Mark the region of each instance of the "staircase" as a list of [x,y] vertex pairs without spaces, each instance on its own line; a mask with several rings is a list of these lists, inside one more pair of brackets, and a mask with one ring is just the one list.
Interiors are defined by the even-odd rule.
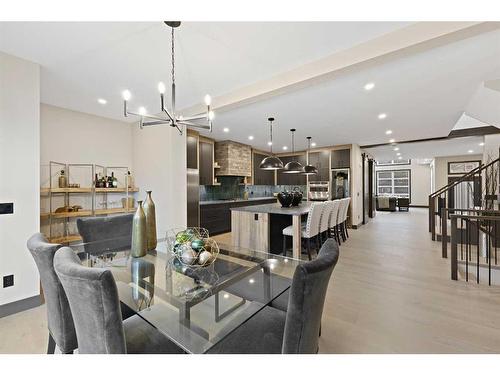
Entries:
[[474,280],[478,283],[483,280],[487,281],[489,285],[496,284],[500,285],[500,268],[499,264],[500,253],[497,257],[497,243],[500,244],[500,213],[498,205],[500,158],[478,167],[449,184],[438,190],[429,196],[429,231],[433,240],[440,240],[442,244],[442,257],[447,258],[450,252],[451,266],[451,279],[458,280],[459,276],[467,281]]

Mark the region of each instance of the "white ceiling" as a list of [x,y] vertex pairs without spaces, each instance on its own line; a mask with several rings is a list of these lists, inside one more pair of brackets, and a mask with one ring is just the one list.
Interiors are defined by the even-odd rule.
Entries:
[[[92,22],[55,23],[51,22],[15,23],[0,22],[0,50],[41,64],[41,96],[44,103],[114,118],[122,119],[121,92],[126,88],[132,91],[131,108],[143,106],[154,112],[159,105],[157,84],[160,80],[170,84],[170,29],[161,22],[146,23]],[[185,22],[176,32],[176,61],[177,107],[182,108],[201,102],[205,94],[219,95],[318,59],[402,27],[408,23],[372,22],[263,22],[256,23],[201,22]],[[102,107],[96,101],[98,97],[108,99],[107,107]]]
[[[470,154],[474,155],[483,153],[483,146],[479,146],[484,140],[484,136],[476,136],[472,137],[451,138],[444,140],[439,140],[398,144],[392,146],[388,145],[371,148],[364,148],[363,151],[371,155],[377,160],[382,161],[397,160],[397,153],[401,153],[402,159],[431,159],[435,157],[449,156],[466,155]],[[395,146],[400,149],[398,151],[394,150]]]
[[[390,137],[401,140],[446,136],[459,118],[471,97],[486,80],[500,79],[500,31],[494,31],[447,45],[339,76],[329,81],[217,114],[213,136],[217,139],[231,139],[252,144],[257,148],[267,149],[268,126],[266,120],[271,115],[276,117],[275,151],[280,151],[283,145],[290,147],[289,128],[296,128],[297,149],[305,148],[305,137],[311,135],[318,146],[349,143],[370,144],[387,142]],[[0,50],[41,64],[41,102],[75,110],[123,120],[120,92],[128,87],[132,92],[131,109],[144,105],[154,113],[158,108],[157,82],[161,80],[168,84],[170,71],[170,29],[160,23],[4,23],[0,24]],[[217,96],[297,67],[406,26],[409,23],[363,22],[215,23],[185,22],[177,32],[176,64],[178,97],[177,108],[187,107],[200,102],[206,92]],[[364,92],[363,84],[375,81],[375,90]],[[97,97],[109,100],[105,107],[97,103]],[[377,120],[377,114],[387,113],[386,120]],[[391,136],[384,135],[387,129],[394,130]],[[251,142],[247,139],[250,134],[256,138]],[[229,133],[222,132],[223,127],[229,127]]]

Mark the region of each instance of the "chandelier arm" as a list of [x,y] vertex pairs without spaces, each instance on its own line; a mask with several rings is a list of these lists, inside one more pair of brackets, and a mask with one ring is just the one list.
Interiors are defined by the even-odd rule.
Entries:
[[183,121],[179,121],[176,123],[183,125],[191,127],[195,127],[196,128],[210,130],[210,125],[207,125],[197,124],[193,122],[189,121],[181,120]]
[[142,126],[149,126],[160,125],[169,124],[170,126],[171,122],[169,121],[163,121],[157,120],[159,121],[150,121],[142,122]]
[[141,114],[133,112],[127,112],[128,115],[138,116],[138,117],[151,119],[153,120],[162,121],[166,123],[172,122],[170,121],[172,120],[161,117],[147,114]]
[[171,121],[174,123],[176,122],[172,114],[164,107],[162,108],[162,112],[166,114],[170,120]]

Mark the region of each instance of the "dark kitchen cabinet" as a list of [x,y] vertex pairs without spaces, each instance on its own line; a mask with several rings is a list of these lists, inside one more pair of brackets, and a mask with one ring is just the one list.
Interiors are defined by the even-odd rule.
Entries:
[[340,150],[332,150],[331,155],[331,168],[350,168],[350,149],[344,149]]
[[210,204],[200,204],[200,226],[208,230],[210,235],[213,235],[230,232],[231,230],[231,207],[239,207],[272,203],[276,203],[276,198],[268,198],[270,199],[248,200],[244,200]]
[[213,185],[214,178],[213,157],[214,147],[213,143],[205,142],[200,140],[199,145],[199,180],[200,185]]
[[257,153],[253,153],[253,185],[275,185],[275,171],[263,170],[258,167],[262,161],[266,156],[262,154]]
[[325,150],[317,152],[309,152],[309,164],[315,166],[319,172],[315,175],[309,175],[309,181],[313,182],[316,181],[329,181],[330,177],[330,150]]
[[187,146],[187,155],[186,153],[187,161],[187,168],[190,169],[198,169],[198,137],[193,135],[187,134],[186,138]]
[[[306,177],[303,173],[295,174],[287,174],[282,172],[282,170],[277,170],[277,185],[306,185]],[[289,162],[294,160],[300,162],[303,166],[306,165],[306,158],[305,153],[304,155],[288,156],[284,157],[280,157],[280,158],[285,166]]]

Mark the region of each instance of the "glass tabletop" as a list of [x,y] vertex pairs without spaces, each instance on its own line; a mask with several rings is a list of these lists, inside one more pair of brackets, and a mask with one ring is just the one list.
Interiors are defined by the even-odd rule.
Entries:
[[164,239],[159,239],[156,249],[139,258],[131,257],[128,243],[130,239],[121,238],[70,245],[88,267],[105,267],[111,270],[117,285],[120,301],[161,332],[185,351],[191,353],[204,353],[238,327],[270,303],[289,289],[294,272],[299,260],[219,243],[219,254],[213,263],[205,267],[194,268],[186,266],[169,250],[168,242]]

